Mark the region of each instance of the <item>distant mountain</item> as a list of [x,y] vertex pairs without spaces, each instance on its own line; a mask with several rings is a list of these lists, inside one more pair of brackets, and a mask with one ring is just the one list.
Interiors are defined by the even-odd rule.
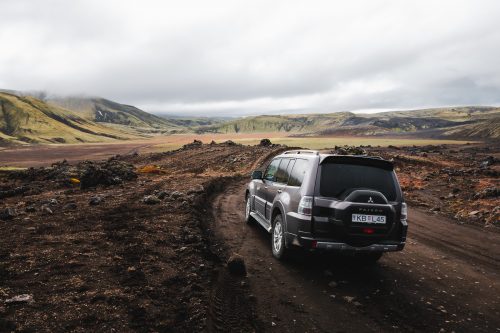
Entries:
[[182,131],[184,126],[164,118],[156,116],[129,105],[125,105],[102,98],[68,97],[63,98],[51,98],[47,100],[49,104],[64,108],[75,112],[87,119],[99,123],[103,123],[128,126],[140,131],[153,132],[158,132],[165,131],[165,133],[169,133],[173,131]]
[[287,132],[293,135],[389,135],[412,134],[431,137],[493,138],[500,138],[500,108],[488,107],[460,107],[458,108],[443,108],[379,113],[373,114],[356,114],[348,112],[321,114],[287,115],[278,116],[274,115],[267,115],[243,118],[209,126],[202,126],[197,129],[198,132],[235,133],[262,132]]
[[28,96],[19,96],[4,92],[0,94],[0,144],[19,143],[67,143],[112,141],[138,137],[138,136],[128,132],[106,126],[89,120],[71,111],[51,105],[39,99]]
[[100,98],[71,97],[61,98],[48,98],[44,92],[20,92],[8,90],[0,90],[0,145],[31,143],[62,143],[99,142],[148,137],[152,135],[192,132],[203,133],[245,133],[284,132],[296,136],[342,135],[350,136],[383,135],[413,135],[421,137],[474,138],[487,138],[500,139],[500,108],[492,107],[470,107],[444,108],[364,114],[356,114],[349,112],[318,114],[269,115],[232,119],[200,117],[161,117],[150,114],[135,107]]
[[159,115],[163,118],[176,125],[192,129],[202,126],[211,126],[219,124],[234,118],[212,117],[201,117],[189,116],[165,115]]
[[351,113],[333,113],[329,114],[318,114],[296,115],[266,115],[251,117],[241,118],[225,122],[221,124],[213,126],[200,127],[198,131],[205,132],[234,133],[263,132],[287,132],[294,133],[315,132],[321,129],[326,129],[337,126],[354,115]]

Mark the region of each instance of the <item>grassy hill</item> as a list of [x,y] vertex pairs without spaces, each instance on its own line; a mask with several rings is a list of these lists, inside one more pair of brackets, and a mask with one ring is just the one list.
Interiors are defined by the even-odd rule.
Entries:
[[165,115],[161,115],[159,116],[178,126],[185,127],[189,129],[194,130],[202,126],[210,126],[219,125],[234,118],[214,117],[205,117],[187,116]]
[[371,114],[356,114],[348,112],[324,114],[289,115],[267,115],[243,118],[209,126],[201,126],[197,132],[233,133],[270,132],[287,132],[294,135],[379,135],[412,134],[435,137],[492,138],[500,138],[500,108],[488,107],[462,107],[458,108],[443,108],[419,110],[390,112]]
[[244,132],[242,133],[255,132],[280,132],[301,133],[311,131],[315,131],[341,125],[345,120],[350,118],[354,114],[350,113],[332,113],[330,114],[287,115],[265,115],[238,119],[211,126],[200,127],[198,131],[205,132],[234,133]]
[[143,133],[147,133],[166,134],[174,132],[181,132],[185,130],[185,126],[174,121],[160,117],[154,115],[141,110],[133,106],[117,103],[106,99],[100,98],[67,97],[65,98],[56,98],[47,100],[50,105],[61,107],[72,111],[91,121],[99,123],[116,125],[114,127],[125,126],[129,129],[133,129],[138,132]]
[[89,98],[77,97],[46,99],[44,94],[24,93],[0,90],[0,145],[31,143],[60,143],[103,142],[136,138],[142,138],[157,134],[169,134],[195,131],[199,133],[249,133],[282,132],[295,136],[343,135],[351,136],[386,135],[412,135],[431,138],[489,138],[500,139],[500,108],[490,107],[472,107],[444,108],[390,112],[371,114],[356,114],[349,112],[322,114],[284,115],[266,115],[229,120],[213,118],[161,117],[150,114],[135,107],[118,103],[101,98]]
[[52,105],[50,105],[39,99],[28,96],[18,96],[13,94],[0,92],[0,143],[4,144],[21,143],[67,143],[90,142],[105,142],[139,137],[132,133],[118,129],[112,128],[89,120],[71,111]]

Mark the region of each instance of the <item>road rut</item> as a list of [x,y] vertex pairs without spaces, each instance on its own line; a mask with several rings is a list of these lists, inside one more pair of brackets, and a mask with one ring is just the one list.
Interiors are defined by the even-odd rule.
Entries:
[[386,254],[376,265],[364,267],[355,265],[345,258],[326,254],[298,252],[289,260],[282,262],[273,259],[270,248],[270,236],[258,225],[246,225],[244,221],[244,182],[239,182],[229,187],[213,201],[213,209],[216,237],[223,241],[229,252],[236,252],[243,256],[247,265],[250,296],[255,299],[257,316],[264,330],[303,332],[398,331],[421,332],[500,332],[500,287],[498,283],[500,268],[499,258],[500,234],[458,224],[445,218],[410,207],[409,234],[405,251]]

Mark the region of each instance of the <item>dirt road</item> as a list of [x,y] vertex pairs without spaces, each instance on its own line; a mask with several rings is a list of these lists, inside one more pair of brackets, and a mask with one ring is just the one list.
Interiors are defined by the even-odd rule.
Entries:
[[[448,148],[378,148],[372,153],[395,159],[400,180],[405,180],[405,196],[415,206],[410,211],[410,236],[405,251],[388,255],[373,267],[357,267],[342,259],[324,255],[299,254],[294,260],[279,263],[271,256],[269,235],[257,226],[247,226],[243,221],[243,185],[250,172],[287,148],[282,146],[245,146],[232,143],[208,144],[194,142],[177,151],[116,156],[107,160],[74,164],[58,163],[52,167],[0,172],[0,331],[36,331],[197,332],[201,331],[380,332],[453,332],[500,332],[499,300],[500,231],[492,221],[499,196],[482,196],[483,190],[496,186],[499,168],[497,148],[454,147],[455,154]],[[234,252],[240,253],[246,261],[249,277],[235,277],[226,267],[227,257]],[[458,212],[473,219],[460,220],[470,227],[447,220],[442,216],[456,216]],[[20,295],[30,295],[31,301],[14,301]],[[159,172],[143,173],[145,165]],[[71,180],[74,176],[83,182],[78,187]],[[98,179],[97,184],[88,183],[88,179]],[[46,163],[51,154],[42,154]]]
[[[295,257],[281,263],[271,256],[270,237],[258,224],[249,226],[244,223],[244,183],[240,182],[229,188],[215,199],[213,205],[215,233],[230,253],[235,252],[243,256],[247,265],[249,298],[255,301],[257,327],[274,331],[313,332],[388,331],[445,332],[500,332],[500,286],[498,282],[500,270],[500,234],[479,228],[461,225],[437,215],[431,215],[415,208],[410,208],[409,237],[404,251],[385,255],[378,264],[371,267],[360,267],[349,263],[345,259],[324,254],[297,253]],[[235,303],[229,296],[226,302],[233,302],[227,311],[242,312]]]

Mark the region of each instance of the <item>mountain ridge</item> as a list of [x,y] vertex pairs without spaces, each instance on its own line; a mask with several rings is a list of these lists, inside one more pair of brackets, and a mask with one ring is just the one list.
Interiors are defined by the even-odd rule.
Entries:
[[107,127],[88,120],[69,110],[64,109],[49,105],[41,100],[30,96],[20,96],[3,92],[0,95],[0,140],[4,143],[18,144],[29,143],[67,143],[90,142],[103,142],[133,138],[139,137],[121,130]]
[[47,103],[79,113],[84,117],[95,122],[107,123],[121,125],[129,126],[137,128],[168,129],[173,129],[180,126],[167,119],[151,114],[131,105],[123,104],[99,97],[66,97],[62,98],[48,98]]
[[434,138],[500,139],[500,107],[476,106],[423,109],[385,112],[370,114],[348,112],[278,115],[263,115],[231,119],[220,119],[205,117],[168,117],[153,115],[134,106],[123,104],[99,97],[49,97],[43,92],[24,93],[11,90],[0,90],[0,145],[36,143],[71,143],[106,142],[180,133],[257,133],[284,132],[291,136],[371,136],[411,135]]
[[199,127],[197,132],[226,133],[286,132],[296,136],[323,135],[390,135],[413,134],[436,137],[487,138],[500,139],[500,107],[474,107],[439,108],[403,111],[395,111],[369,114],[365,114],[348,112],[288,115],[262,115],[236,119],[221,124]]

